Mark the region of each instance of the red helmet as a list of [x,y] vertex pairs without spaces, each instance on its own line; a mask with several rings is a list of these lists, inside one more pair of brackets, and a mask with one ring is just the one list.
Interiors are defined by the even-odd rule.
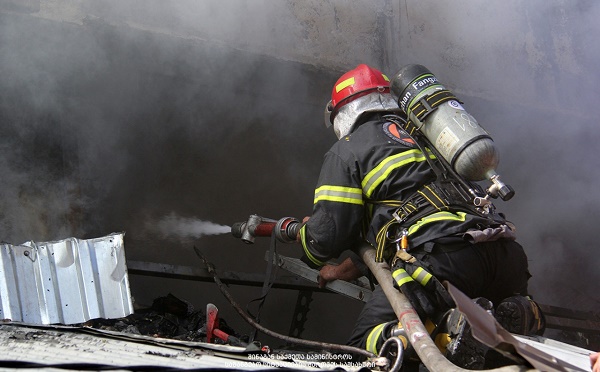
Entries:
[[332,98],[325,109],[329,114],[328,122],[331,124],[337,112],[341,107],[357,98],[376,91],[383,93],[389,93],[390,89],[390,83],[388,77],[380,71],[365,64],[360,64],[354,69],[347,72],[340,77],[334,86],[332,92]]

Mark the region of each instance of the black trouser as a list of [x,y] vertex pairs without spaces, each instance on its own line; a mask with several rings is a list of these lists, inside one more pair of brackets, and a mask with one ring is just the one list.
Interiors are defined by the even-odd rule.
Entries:
[[[528,269],[527,257],[521,245],[514,241],[502,239],[497,241],[474,244],[466,242],[457,245],[447,246],[436,243],[430,253],[419,250],[411,250],[411,254],[421,260],[429,271],[441,281],[447,280],[471,298],[484,297],[491,301],[496,305],[506,298],[518,294],[527,295],[527,283],[530,276]],[[367,338],[375,326],[388,322],[398,320],[382,289],[377,286],[371,299],[366,303],[359,316],[348,344],[357,347],[365,348]]]

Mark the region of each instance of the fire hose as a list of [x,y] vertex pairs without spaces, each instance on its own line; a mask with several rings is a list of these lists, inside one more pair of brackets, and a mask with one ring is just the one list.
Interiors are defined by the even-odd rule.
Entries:
[[[420,359],[429,371],[436,372],[466,372],[471,370],[460,368],[452,363],[442,355],[440,351],[431,338],[427,330],[407,298],[393,286],[393,280],[389,266],[386,262],[379,263],[375,262],[376,250],[369,245],[364,245],[359,252],[361,257],[375,277],[382,288],[392,307],[395,313],[407,334],[409,341],[413,347]],[[526,371],[528,369],[522,366],[511,365],[487,371],[506,372]]]
[[[372,246],[365,244],[359,249],[359,254],[374,276],[384,292],[405,332],[406,330],[407,337],[423,364],[432,372],[463,372],[472,371],[457,366],[450,362],[440,351],[430,336],[429,333],[406,296],[393,286],[393,279],[389,265],[385,262],[377,263],[375,259],[376,251]],[[301,224],[296,218],[286,217],[279,220],[266,219],[256,215],[251,215],[247,222],[235,223],[232,227],[232,235],[237,238],[241,238],[246,244],[252,244],[256,236],[271,236],[284,243],[290,243],[296,241],[296,237]],[[514,372],[531,370],[523,366],[511,365],[489,370],[495,372]],[[323,347],[330,344],[293,339],[307,345]],[[261,327],[250,319],[246,319],[247,315],[237,306],[237,311],[251,324],[256,327]],[[277,334],[271,331],[260,329],[265,333],[279,338],[290,339],[289,337]],[[374,355],[362,349],[358,349],[362,355],[373,357]],[[345,346],[352,349],[357,354],[357,348]],[[340,350],[340,345],[332,345]]]

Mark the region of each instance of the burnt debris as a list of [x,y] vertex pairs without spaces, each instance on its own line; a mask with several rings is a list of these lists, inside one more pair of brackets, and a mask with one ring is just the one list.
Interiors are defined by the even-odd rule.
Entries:
[[[88,321],[83,325],[93,328],[147,336],[197,342],[206,342],[206,326],[207,318],[205,309],[196,310],[193,305],[170,294],[155,299],[150,307],[138,309],[131,315],[116,319],[95,319]],[[222,317],[219,321],[219,328],[224,332],[247,341],[248,336],[240,335],[228,325]],[[215,338],[212,342],[225,344],[222,340]]]

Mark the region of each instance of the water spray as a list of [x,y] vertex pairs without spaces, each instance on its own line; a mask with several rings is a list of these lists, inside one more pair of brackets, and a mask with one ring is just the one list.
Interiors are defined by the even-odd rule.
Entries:
[[[231,232],[231,227],[229,226],[217,224],[209,221],[200,220],[196,218],[179,217],[173,213],[162,218],[156,222],[156,227],[160,234],[164,237],[191,238],[199,238],[206,235],[217,235],[226,234]],[[152,223],[149,227],[155,227]]]

